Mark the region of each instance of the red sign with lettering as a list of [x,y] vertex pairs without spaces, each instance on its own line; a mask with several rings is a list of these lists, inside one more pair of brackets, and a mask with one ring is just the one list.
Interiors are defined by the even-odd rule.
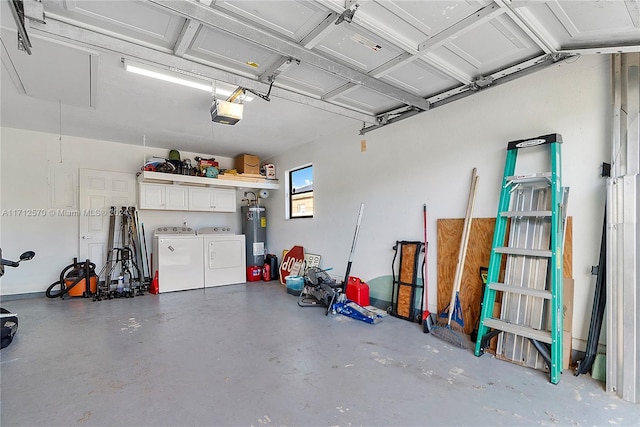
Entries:
[[280,281],[282,285],[286,284],[285,278],[290,275],[299,275],[302,266],[304,261],[304,250],[302,246],[294,246],[284,255],[279,271]]

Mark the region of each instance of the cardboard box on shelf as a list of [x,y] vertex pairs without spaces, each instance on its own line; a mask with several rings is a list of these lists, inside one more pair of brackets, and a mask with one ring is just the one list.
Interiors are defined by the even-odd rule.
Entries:
[[258,157],[253,155],[246,154],[242,154],[235,157],[235,168],[238,173],[260,174],[260,161]]

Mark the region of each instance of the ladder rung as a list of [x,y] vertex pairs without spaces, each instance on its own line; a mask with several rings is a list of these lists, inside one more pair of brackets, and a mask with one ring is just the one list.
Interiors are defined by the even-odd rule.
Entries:
[[503,211],[505,212],[500,212],[500,216],[505,217],[552,217],[552,211]]
[[484,326],[525,337],[533,339],[550,344],[552,343],[551,335],[550,331],[539,330],[524,326],[510,323],[492,318],[484,318]]
[[505,178],[508,184],[517,183],[528,183],[539,182],[544,181],[549,182],[551,178],[551,172],[546,172],[542,173],[537,173],[525,175],[521,175],[509,176]]
[[502,283],[487,283],[487,287],[494,290],[519,294],[546,299],[551,299],[552,295],[550,291],[545,290],[526,288],[522,287],[506,285]]
[[549,250],[531,249],[522,248],[502,247],[496,247],[494,250],[495,252],[510,255],[518,255],[538,257],[551,257],[553,253]]

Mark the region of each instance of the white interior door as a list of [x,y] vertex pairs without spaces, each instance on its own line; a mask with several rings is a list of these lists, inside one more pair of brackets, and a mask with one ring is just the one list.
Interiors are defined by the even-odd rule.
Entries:
[[[122,206],[136,206],[136,199],[135,174],[85,169],[79,169],[79,203],[80,207],[79,224],[79,252],[81,262],[89,258],[96,266],[96,273],[100,272],[106,260],[110,214],[110,207],[115,206],[118,213]],[[119,236],[119,215],[116,215],[115,236]],[[117,238],[114,246],[118,248],[119,238]]]

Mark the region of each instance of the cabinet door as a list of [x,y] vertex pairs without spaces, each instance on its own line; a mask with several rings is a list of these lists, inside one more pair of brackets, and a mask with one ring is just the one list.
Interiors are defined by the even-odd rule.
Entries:
[[211,188],[189,188],[189,210],[194,211],[214,211],[214,190]]
[[214,191],[213,210],[217,212],[237,212],[236,199],[236,189],[229,189],[215,188]]
[[189,208],[188,189],[184,187],[180,186],[172,186],[170,185],[165,187],[166,191],[166,209],[171,210],[188,210]]
[[165,185],[155,184],[139,183],[139,209],[165,209]]

